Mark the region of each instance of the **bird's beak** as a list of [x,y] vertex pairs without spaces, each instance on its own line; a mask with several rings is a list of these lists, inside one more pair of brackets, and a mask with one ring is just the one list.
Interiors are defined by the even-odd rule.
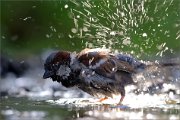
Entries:
[[43,79],[49,78],[50,77],[54,75],[55,74],[51,71],[48,71],[46,70],[43,76]]

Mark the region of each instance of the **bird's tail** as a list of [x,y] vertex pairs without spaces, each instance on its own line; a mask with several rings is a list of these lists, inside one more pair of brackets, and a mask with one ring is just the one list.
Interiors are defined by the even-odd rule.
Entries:
[[174,58],[167,61],[162,62],[156,61],[152,62],[148,62],[140,61],[136,59],[131,56],[122,54],[118,54],[115,56],[119,59],[118,60],[124,61],[128,63],[132,66],[133,66],[134,69],[136,73],[142,72],[148,70],[153,70],[153,68],[157,68],[172,67],[179,66],[180,68],[180,58]]
[[175,61],[165,62],[160,62],[157,61],[153,62],[145,62],[139,63],[135,66],[136,72],[136,73],[140,73],[144,71],[153,71],[159,69],[171,67],[180,67],[180,62]]
[[145,65],[145,70],[153,70],[154,68],[158,68],[162,69],[160,68],[173,67],[180,67],[180,62],[150,62]]

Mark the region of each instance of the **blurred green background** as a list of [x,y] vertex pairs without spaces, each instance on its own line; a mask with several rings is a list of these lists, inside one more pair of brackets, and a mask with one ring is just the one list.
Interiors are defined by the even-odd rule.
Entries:
[[86,47],[94,48],[95,47],[104,47],[133,54],[139,57],[158,56],[164,56],[174,54],[178,54],[180,50],[180,0],[174,0],[159,1],[155,0],[121,0],[123,1],[115,0],[65,0],[45,1],[41,0],[39,1],[1,1],[1,38],[0,36],[1,44],[1,51],[6,54],[14,56],[26,56],[32,54],[37,54],[49,49],[57,49],[75,51],[79,51]]

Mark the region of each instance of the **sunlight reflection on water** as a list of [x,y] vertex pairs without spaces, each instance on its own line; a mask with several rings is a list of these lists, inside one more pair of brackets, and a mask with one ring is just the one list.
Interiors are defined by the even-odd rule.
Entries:
[[[52,104],[54,104],[62,106],[70,106],[76,109],[78,108],[85,109],[85,115],[90,116],[86,118],[89,119],[89,117],[100,119],[148,119],[169,119],[169,120],[173,119],[177,119],[178,120],[180,118],[179,115],[180,110],[178,104],[166,104],[166,103],[163,98],[165,97],[156,95],[153,96],[149,95],[140,95],[136,96],[128,95],[127,96],[123,105],[116,106],[118,105],[113,104],[113,100],[111,99],[103,103],[95,102],[98,99],[91,98],[87,99],[85,98],[81,98],[65,99],[63,98],[55,101],[51,100],[46,101]],[[82,118],[85,119],[86,117]]]

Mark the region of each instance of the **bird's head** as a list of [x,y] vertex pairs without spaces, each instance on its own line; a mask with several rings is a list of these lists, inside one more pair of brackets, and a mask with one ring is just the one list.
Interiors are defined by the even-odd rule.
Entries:
[[71,71],[72,73],[70,66],[73,59],[72,60],[72,55],[71,55],[72,53],[65,51],[60,51],[52,53],[51,53],[47,58],[44,64],[45,73],[44,73],[43,77],[44,79],[48,78],[52,78],[53,81],[57,81],[60,82],[62,80],[68,79],[68,76],[69,78]]

